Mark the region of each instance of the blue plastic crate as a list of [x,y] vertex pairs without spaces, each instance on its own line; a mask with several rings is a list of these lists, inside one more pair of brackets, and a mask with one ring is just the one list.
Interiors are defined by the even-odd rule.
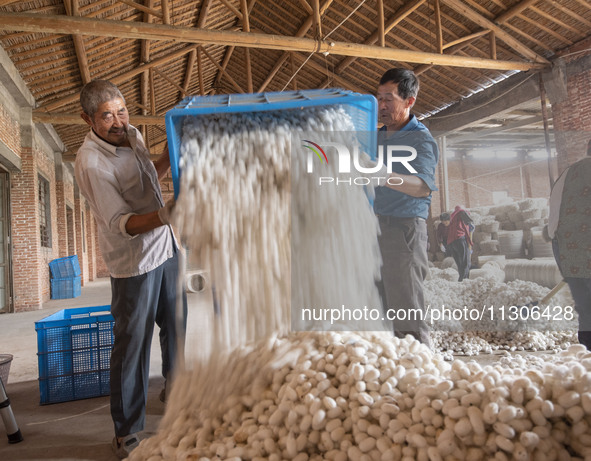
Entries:
[[81,295],[81,276],[65,278],[53,278],[50,280],[51,284],[51,299],[64,299],[73,298],[77,297]]
[[81,274],[81,270],[79,264],[78,255],[73,255],[67,257],[55,259],[49,263],[50,270],[52,278],[59,279],[68,278],[82,275]]
[[373,95],[355,93],[347,90],[331,88],[326,89],[260,93],[238,94],[229,94],[209,96],[192,96],[184,98],[177,106],[166,113],[165,119],[171,164],[171,170],[175,194],[177,198],[179,191],[179,180],[181,172],[179,170],[180,148],[182,137],[183,121],[185,117],[191,116],[220,113],[270,111],[297,109],[316,106],[338,105],[343,107],[352,119],[357,131],[360,132],[359,141],[367,153],[375,153],[377,141],[374,134],[377,128],[377,101]]
[[114,320],[110,312],[110,305],[90,307],[65,309],[34,323],[37,334],[40,400],[41,405],[108,395],[110,394],[110,356],[114,338],[113,331]]

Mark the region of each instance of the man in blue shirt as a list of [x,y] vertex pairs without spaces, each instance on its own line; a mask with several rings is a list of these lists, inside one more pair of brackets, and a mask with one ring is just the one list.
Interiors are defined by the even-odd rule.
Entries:
[[[393,320],[394,332],[397,336],[411,335],[430,347],[430,335],[423,293],[423,283],[428,272],[427,244],[428,240],[426,222],[429,212],[432,191],[437,190],[435,183],[435,172],[439,155],[437,144],[427,128],[410,112],[415,102],[419,89],[418,79],[411,70],[396,68],[387,71],[380,80],[377,94],[379,121],[384,124],[378,133],[378,144],[382,150],[381,159],[393,169],[385,186],[376,188],[374,211],[378,217],[381,231],[379,242],[382,257],[381,280],[379,286],[383,307],[388,319]],[[393,156],[399,158],[408,157],[409,161],[385,161]],[[416,150],[416,155],[408,156],[412,149]]]

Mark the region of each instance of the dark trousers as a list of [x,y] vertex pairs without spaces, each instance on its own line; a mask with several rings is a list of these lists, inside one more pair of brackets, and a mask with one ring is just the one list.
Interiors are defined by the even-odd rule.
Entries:
[[166,380],[172,376],[177,358],[177,353],[184,353],[184,338],[186,326],[187,309],[186,294],[184,289],[182,295],[182,311],[177,319],[176,313],[178,280],[179,274],[179,255],[177,251],[174,256],[157,268],[145,274],[127,278],[111,278],[112,296],[111,312],[114,318],[114,344],[112,348],[110,370],[111,412],[114,423],[116,437],[121,437],[142,431],[145,423],[145,409],[147,398],[151,343],[155,323],[159,326],[162,357],[162,373]]
[[[591,351],[591,279],[587,278],[563,277],[567,283],[571,292],[575,306],[574,306],[579,318],[578,337],[579,343],[584,345]],[[560,268],[560,254],[557,240],[553,238],[552,245],[553,252],[558,265]]]
[[459,274],[459,278],[458,281],[462,281],[464,279],[469,277],[470,261],[470,249],[465,237],[461,237],[448,244],[448,248],[457,266]]
[[424,316],[425,310],[423,284],[428,272],[427,239],[427,229],[425,220],[421,218],[398,218],[379,216],[381,234],[378,238],[382,259],[381,275],[382,279],[378,284],[380,294],[385,315],[393,321],[394,335],[401,337],[410,334],[430,347],[430,329]]

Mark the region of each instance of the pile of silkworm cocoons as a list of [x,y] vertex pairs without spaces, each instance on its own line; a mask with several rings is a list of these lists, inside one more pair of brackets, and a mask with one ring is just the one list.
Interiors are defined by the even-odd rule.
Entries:
[[131,460],[187,459],[198,460],[404,460],[582,460],[591,457],[591,355],[583,345],[575,345],[535,366],[522,359],[513,359],[514,367],[501,364],[482,366],[475,362],[447,362],[411,337],[400,339],[385,333],[296,332],[257,343],[256,347],[238,349],[216,365],[200,371],[208,375],[182,375],[177,379],[158,433],[131,453]]
[[[372,188],[318,188],[313,176],[305,173],[303,155],[288,155],[304,139],[315,141],[307,132],[332,132],[333,140],[351,142],[352,121],[338,105],[302,110],[189,118],[185,121],[181,150],[181,186],[173,220],[184,244],[199,251],[201,267],[209,272],[217,306],[216,326],[211,333],[211,354],[175,376],[158,433],[145,440],[129,455],[131,460],[259,461],[486,460],[591,460],[591,355],[583,345],[572,345],[537,361],[518,356],[500,357],[496,364],[483,366],[473,361],[451,360],[410,337],[396,338],[389,329],[364,324],[340,325],[339,331],[326,331],[326,325],[297,324],[292,317],[298,306],[326,306],[339,300],[376,306],[380,302],[375,285],[381,262],[377,245],[378,225],[368,203]],[[432,274],[425,287],[425,299],[434,306],[450,305],[445,291],[453,284],[453,301],[468,306],[478,302],[513,304],[511,290],[528,293],[525,286],[502,284],[491,276],[451,283],[447,270]],[[459,327],[453,321],[432,332],[440,349],[453,352],[453,347],[443,343]],[[313,174],[336,175],[331,161]],[[544,296],[534,289],[523,300]]]
[[[431,336],[433,347],[444,355],[446,359],[451,359],[453,354],[473,355],[501,350],[516,351],[548,351],[557,352],[577,342],[578,315],[572,309],[572,317],[565,315],[567,306],[575,306],[567,286],[561,290],[544,305],[539,305],[535,311],[530,308],[551,290],[531,281],[513,280],[506,283],[500,280],[498,275],[502,271],[496,263],[488,262],[483,265],[482,275],[457,282],[458,271],[452,268],[443,269],[431,268],[429,279],[424,282],[425,302],[433,311],[441,311],[443,307],[464,313],[456,319],[439,315],[433,316],[440,320],[433,323]],[[463,310],[465,306],[479,316],[473,320]],[[543,313],[548,307],[547,316],[535,316],[532,312]],[[509,320],[509,312],[516,315],[515,320]],[[510,310],[511,306],[515,306],[514,311]],[[505,320],[501,321],[503,314]]]

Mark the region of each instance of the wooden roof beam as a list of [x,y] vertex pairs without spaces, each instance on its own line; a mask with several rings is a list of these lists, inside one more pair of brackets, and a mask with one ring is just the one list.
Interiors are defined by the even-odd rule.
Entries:
[[[147,107],[151,85],[150,79],[152,75],[149,70],[140,74],[140,97],[141,103],[144,107],[142,109],[142,114],[146,116],[149,112]],[[150,40],[141,40],[140,59],[142,63],[148,62],[150,59]],[[146,125],[142,125],[142,133],[147,146],[149,148],[151,140]],[[143,17],[144,22],[151,23],[152,21],[153,15],[145,11]],[[152,9],[153,3],[154,0],[147,0],[146,5],[148,8]],[[151,108],[152,113],[155,113],[155,108]],[[153,103],[152,100],[150,106]]]
[[[191,50],[196,49],[198,45],[192,45],[155,60],[141,65],[134,69],[109,79],[111,82],[117,85],[126,81],[154,67],[165,64],[168,62],[179,58],[190,52]],[[77,90],[76,92],[52,102],[42,108],[45,110],[52,111],[71,103],[78,101],[79,97],[79,93]]]
[[447,5],[473,22],[485,29],[494,31],[497,38],[501,40],[528,59],[548,65],[550,64],[548,60],[533,51],[524,45],[493,22],[484,17],[466,5],[460,0],[443,0]]
[[199,87],[200,95],[202,96],[205,94],[204,89],[204,85],[203,70],[201,54],[201,47],[197,47],[197,61],[198,69]]
[[204,28],[207,21],[207,17],[211,3],[211,0],[203,0],[199,13],[198,19],[197,22],[197,28]]
[[[187,94],[190,84],[192,79],[194,66],[197,59],[198,50],[192,50],[189,54],[188,61],[186,67],[182,94]],[[199,73],[199,68],[198,71]]]
[[236,8],[227,0],[220,0],[221,3],[232,13],[241,21],[243,20],[243,14]]
[[[86,122],[81,118],[79,113],[66,113],[62,112],[48,113],[41,110],[34,110],[32,113],[32,119],[34,123],[44,123],[70,125],[86,125]],[[130,114],[130,121],[134,126],[139,125],[146,125],[150,126],[155,125],[165,125],[165,116],[137,115]]]
[[[253,92],[252,69],[251,64],[250,53],[250,49],[246,48],[244,49],[245,55],[246,78],[247,80],[247,91],[252,94]],[[247,0],[240,0],[241,9],[243,15],[242,28],[244,32],[250,32],[249,12],[248,9]]]
[[[279,58],[274,66],[265,80],[260,86],[257,91],[259,93],[264,91],[264,90],[272,80],[291,54],[288,52],[284,52],[280,58]],[[295,35],[297,37],[303,37],[309,30],[312,26],[314,22],[314,18],[313,14],[310,14],[298,30]],[[333,0],[325,0],[320,9],[321,16],[328,8],[332,4]]]
[[155,16],[162,19],[163,15],[162,11],[157,10],[143,5],[132,0],[117,0],[119,1],[133,7],[134,8],[144,13]]
[[[549,63],[544,58],[544,62],[504,61],[470,57],[442,55],[435,53],[406,50],[344,42],[320,42],[310,39],[259,33],[219,30],[207,30],[137,22],[106,20],[99,20],[81,17],[69,17],[61,15],[42,15],[27,13],[12,13],[0,12],[0,30],[27,30],[31,32],[42,32],[70,34],[95,35],[133,39],[169,40],[186,43],[224,45],[237,45],[252,48],[325,53],[336,55],[417,63],[431,63],[436,65],[504,70],[528,70],[546,67]],[[499,27],[491,23],[495,28]]]
[[201,48],[203,52],[212,63],[217,67],[220,72],[221,73],[225,75],[232,85],[238,92],[243,93],[244,93],[244,91],[240,86],[212,56],[207,51],[205,48]]
[[[222,69],[225,71],[227,67],[235,49],[235,46],[228,46],[226,50],[222,64]],[[218,71],[214,82],[214,86],[218,86],[224,73],[222,71]],[[250,0],[250,3],[248,7],[248,12],[250,12],[254,6],[257,0]],[[240,17],[238,22],[244,22],[244,17]],[[235,28],[231,30],[241,30],[236,28]],[[250,29],[250,24],[248,26]]]
[[183,97],[186,96],[186,90],[182,87],[176,83],[167,75],[163,72],[160,71],[156,68],[151,69],[151,70],[161,77],[163,78],[175,88],[180,91]]
[[299,2],[303,7],[306,11],[308,15],[312,15],[314,12],[312,8],[307,1],[308,0],[299,0]]
[[[87,57],[83,37],[80,35],[72,35],[73,42],[83,84],[90,82],[91,80]],[[65,0],[64,4],[66,11],[69,16],[79,16],[78,5],[78,0]]]
[[[390,17],[385,25],[384,34],[386,35],[408,16],[422,5],[427,0],[413,0],[400,7],[392,17]],[[335,68],[335,73],[340,73],[355,61],[356,57],[351,56],[342,60]],[[378,30],[365,40],[364,44],[368,45],[372,45],[378,41],[379,37],[379,30]]]
[[494,21],[496,24],[500,25],[512,18],[518,15],[531,6],[540,1],[541,0],[523,0],[513,6],[513,7],[496,17]]

